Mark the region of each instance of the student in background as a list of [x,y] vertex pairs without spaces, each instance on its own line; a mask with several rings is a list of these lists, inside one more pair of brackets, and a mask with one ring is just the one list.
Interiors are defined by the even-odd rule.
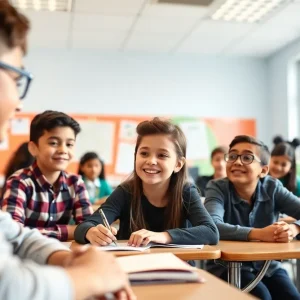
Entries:
[[[56,240],[44,237],[38,231],[24,228],[10,218],[9,214],[0,210],[0,299],[13,300],[17,299],[28,300],[53,300],[60,299],[71,300],[76,299],[78,300],[102,296],[106,293],[115,292],[118,299],[131,299],[135,298],[128,286],[127,278],[118,265],[112,255],[97,250],[90,247],[73,253]],[[22,66],[23,56],[26,52],[26,42],[29,25],[27,18],[14,9],[7,1],[1,0],[0,5],[0,141],[5,140],[9,120],[14,117],[15,110],[21,108],[20,98],[24,99],[30,83],[31,76]],[[47,263],[50,266],[42,266]],[[57,266],[65,266],[65,269]],[[83,282],[82,278],[88,279]]]
[[207,185],[210,180],[215,179],[225,178],[226,176],[226,163],[224,159],[224,155],[228,152],[228,148],[220,146],[214,149],[211,153],[211,163],[214,170],[214,174],[210,176],[199,176],[196,181],[196,185],[197,185],[201,192],[201,196],[205,196],[205,190]]
[[31,166],[13,174],[7,181],[2,202],[2,209],[10,213],[13,219],[22,224],[31,228],[37,228],[45,235],[56,238],[62,241],[73,239],[76,225],[68,225],[72,215],[77,225],[93,213],[92,208],[82,179],[75,175],[71,175],[65,172],[66,168],[73,157],[76,137],[80,130],[79,124],[71,117],[61,112],[53,111],[46,111],[35,116],[31,123],[30,130],[30,135],[29,150],[36,160]]
[[88,192],[90,201],[93,204],[100,205],[104,203],[107,197],[112,193],[112,189],[108,183],[105,179],[105,168],[104,163],[95,152],[87,152],[82,156],[80,160],[78,173],[82,176]]
[[[6,167],[4,174],[5,182],[6,182],[9,177],[18,170],[28,167],[34,162],[34,158],[31,154],[28,149],[28,142],[23,142],[17,149],[11,157]],[[4,193],[4,190],[1,192]],[[2,187],[5,187],[5,183],[4,186]]]
[[31,154],[28,149],[28,142],[23,142],[17,149],[11,157],[8,163],[4,173],[5,178],[7,179],[14,173],[18,170],[28,167],[34,162],[34,158]]
[[[117,237],[121,239],[129,239],[128,244],[134,246],[146,245],[150,242],[156,242],[166,244],[170,243],[189,244],[216,244],[219,238],[217,229],[202,203],[196,187],[187,182],[187,174],[185,162],[186,152],[186,139],[181,129],[168,121],[155,118],[153,120],[141,122],[137,127],[138,136],[134,154],[135,160],[134,171],[131,177],[117,188],[108,198],[102,207],[110,224],[120,218],[120,227]],[[89,242],[94,245],[106,245],[115,240],[116,229],[112,228],[113,234],[104,227],[98,210],[92,216],[78,226],[75,231],[75,240],[81,244]]]
[[297,175],[296,164],[296,157],[295,152],[296,148],[300,145],[300,141],[298,139],[294,139],[291,143],[285,141],[280,137],[276,137],[274,140],[275,147],[273,149],[271,153],[270,168],[270,175],[275,178],[279,179],[286,188],[300,198],[300,179]]
[[[300,199],[287,190],[278,180],[268,176],[270,155],[268,148],[261,142],[253,137],[242,135],[234,138],[229,147],[229,152],[225,157],[226,163],[227,178],[209,182],[207,188],[205,206],[219,229],[220,239],[225,240],[254,241],[288,243],[300,233]],[[250,293],[261,299],[300,299],[300,294],[278,261],[272,261],[267,273],[262,280]],[[241,282],[242,288],[253,279],[262,267],[262,262],[247,262],[243,264],[241,275]],[[227,281],[227,269],[222,266],[208,263],[207,267],[214,274]],[[297,219],[292,225],[277,220],[281,211]]]

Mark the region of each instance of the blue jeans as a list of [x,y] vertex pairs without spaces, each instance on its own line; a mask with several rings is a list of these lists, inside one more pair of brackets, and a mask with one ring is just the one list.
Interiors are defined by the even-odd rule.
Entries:
[[[281,299],[290,300],[300,300],[300,294],[284,269],[280,268],[270,277],[263,277],[259,284],[249,293],[263,300],[283,300]],[[241,273],[241,287],[244,287],[251,281],[256,277],[256,274],[249,271],[244,271],[244,269]],[[227,281],[227,272],[225,272],[220,276],[223,280]]]

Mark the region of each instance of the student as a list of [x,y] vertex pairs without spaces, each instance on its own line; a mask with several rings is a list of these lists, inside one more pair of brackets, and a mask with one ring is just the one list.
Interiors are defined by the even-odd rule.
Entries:
[[8,163],[4,173],[5,178],[7,179],[14,173],[18,170],[28,167],[34,162],[34,158],[31,154],[28,149],[28,142],[23,142],[17,149],[11,157]]
[[89,195],[89,199],[92,204],[96,204],[101,205],[112,192],[111,187],[105,179],[105,168],[104,163],[95,152],[87,152],[82,156],[80,160],[78,174],[82,176],[87,189]]
[[[107,253],[103,253],[90,247],[86,250],[82,249],[76,253],[72,253],[56,240],[44,237],[36,230],[21,227],[18,223],[12,220],[10,214],[0,211],[0,299],[13,300],[18,299],[27,300],[86,299],[90,297],[99,297],[110,292],[116,292],[117,298],[133,299],[135,298],[128,286],[128,280],[113,257]],[[31,75],[22,68],[23,55],[26,51],[26,41],[29,23],[26,17],[18,12],[6,1],[0,1],[0,142],[5,139],[9,120],[14,117],[15,110],[21,108],[20,97],[24,98],[28,89]],[[56,266],[42,266],[43,264],[56,265]],[[17,86],[25,88],[18,91]],[[58,266],[68,265],[65,269]],[[82,278],[88,278],[84,282]],[[19,84],[23,82],[25,85]]]
[[80,130],[79,124],[72,118],[62,112],[52,111],[46,111],[35,116],[31,123],[30,130],[30,135],[29,150],[36,160],[31,166],[13,174],[7,181],[2,203],[2,210],[11,213],[13,219],[22,224],[31,228],[37,228],[45,235],[56,238],[62,241],[73,239],[74,235],[75,225],[68,225],[73,214],[75,223],[78,224],[93,213],[83,181],[78,176],[69,174],[65,172],[66,168],[73,157],[76,137]]
[[[141,122],[137,127],[138,136],[134,154],[135,160],[134,171],[130,179],[121,184],[108,198],[102,207],[110,224],[120,218],[120,228],[116,238],[123,239],[129,239],[129,245],[135,246],[146,245],[150,242],[189,244],[216,244],[218,240],[218,232],[212,220],[203,205],[196,187],[188,183],[185,161],[186,151],[186,140],[184,134],[178,126],[155,117],[153,120]],[[98,210],[92,216],[78,226],[75,231],[75,240],[80,243],[85,243],[89,242],[94,245],[108,245],[115,239],[116,232],[113,228],[113,235],[104,226]]]
[[[17,149],[11,157],[6,167],[4,174],[5,181],[14,173],[18,170],[28,167],[34,162],[34,158],[30,153],[28,149],[28,142],[23,142]],[[4,194],[4,190],[2,193]],[[5,183],[4,186],[5,188]]]
[[280,137],[276,137],[274,140],[275,146],[271,153],[270,168],[270,175],[275,178],[279,179],[286,188],[300,198],[300,179],[297,175],[296,168],[296,158],[295,151],[296,147],[300,145],[299,139],[295,139],[290,143],[282,141],[284,140]]
[[214,149],[211,153],[211,163],[214,170],[214,174],[210,176],[199,176],[196,181],[196,185],[197,185],[201,192],[201,196],[205,196],[205,190],[207,185],[210,180],[214,179],[218,179],[226,177],[226,163],[224,159],[224,155],[228,152],[227,148],[222,146]]
[[[289,242],[300,233],[299,220],[290,225],[282,221],[278,222],[279,213],[283,212],[300,220],[300,199],[283,187],[280,181],[268,176],[270,155],[268,148],[261,141],[249,136],[241,135],[234,138],[229,147],[229,153],[225,155],[227,178],[210,181],[207,187],[205,206],[219,229],[220,239],[225,240],[276,242]],[[285,271],[279,261],[273,261],[263,279],[250,293],[261,299],[300,299],[300,295]],[[242,288],[251,281],[260,270],[263,262],[249,262],[242,265],[241,282]],[[209,271],[227,281],[227,270],[219,265],[208,264]]]

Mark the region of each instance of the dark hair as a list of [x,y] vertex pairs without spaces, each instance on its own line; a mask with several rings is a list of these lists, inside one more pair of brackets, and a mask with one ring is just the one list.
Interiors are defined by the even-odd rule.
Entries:
[[44,131],[49,131],[55,128],[60,127],[69,127],[74,130],[75,137],[80,131],[80,124],[71,117],[64,113],[56,111],[47,110],[42,113],[35,116],[31,123],[30,128],[30,140],[37,144],[39,139],[44,133]]
[[28,167],[33,163],[35,159],[30,153],[28,149],[28,142],[23,142],[17,149],[11,157],[7,165],[4,173],[5,179],[8,179],[12,174],[18,170]]
[[221,153],[225,155],[228,151],[228,148],[223,146],[219,146],[221,147],[217,147],[212,150],[211,155],[211,161],[215,155],[219,153]]
[[257,146],[259,150],[259,157],[261,161],[261,165],[268,165],[269,163],[270,157],[270,153],[268,147],[261,141],[251,136],[245,135],[238,135],[240,136],[236,136],[231,142],[229,146],[229,152],[233,146],[234,147],[236,144],[243,143],[247,143],[252,144]]
[[79,163],[78,174],[82,176],[86,175],[82,172],[81,167],[87,162],[94,159],[98,159],[100,162],[102,166],[101,172],[99,175],[99,179],[105,180],[105,168],[104,161],[100,159],[100,157],[94,152],[86,152],[81,158]]
[[5,45],[9,48],[19,47],[23,50],[24,54],[27,52],[27,35],[30,28],[30,23],[26,16],[20,13],[6,0],[0,0],[0,39],[4,39]]
[[286,142],[279,136],[278,136],[273,139],[275,146],[271,152],[271,156],[287,156],[289,160],[291,163],[291,168],[289,172],[283,177],[286,181],[286,187],[289,191],[294,192],[296,191],[297,182],[296,171],[296,156],[295,151],[296,147],[300,145],[300,141],[299,140],[295,138],[292,142]]
[[[181,158],[186,157],[186,147],[187,145],[185,136],[181,129],[176,125],[167,120],[163,120],[156,117],[152,120],[144,121],[138,124],[136,131],[138,135],[134,155],[134,170],[130,178],[121,185],[128,190],[132,194],[132,198],[130,212],[130,227],[132,231],[135,231],[147,227],[144,217],[141,205],[141,199],[143,191],[142,181],[137,175],[135,166],[136,156],[137,152],[142,140],[145,136],[162,134],[164,135],[168,135],[173,142],[178,159]],[[180,171],[171,175],[168,193],[168,198],[173,200],[168,202],[165,213],[165,229],[176,228],[180,226],[183,202],[183,190],[184,186],[187,182],[187,173],[186,164],[184,164]]]

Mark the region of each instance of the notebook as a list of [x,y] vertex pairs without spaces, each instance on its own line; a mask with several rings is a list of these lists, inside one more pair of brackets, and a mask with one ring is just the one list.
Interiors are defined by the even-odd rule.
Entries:
[[146,250],[150,248],[159,248],[157,247],[166,248],[173,248],[192,249],[202,249],[204,245],[193,245],[173,244],[164,244],[154,243],[150,243],[146,246],[135,247],[127,245],[127,242],[117,242],[118,247],[113,244],[111,244],[107,246],[101,246],[101,250],[106,251],[139,251],[141,252]]
[[160,253],[158,254],[151,254],[127,256],[117,258],[117,260],[121,266],[121,267],[128,275],[130,281],[132,285],[151,284],[157,284],[193,282],[205,282],[204,278],[200,278],[196,268],[189,265],[171,253]]

